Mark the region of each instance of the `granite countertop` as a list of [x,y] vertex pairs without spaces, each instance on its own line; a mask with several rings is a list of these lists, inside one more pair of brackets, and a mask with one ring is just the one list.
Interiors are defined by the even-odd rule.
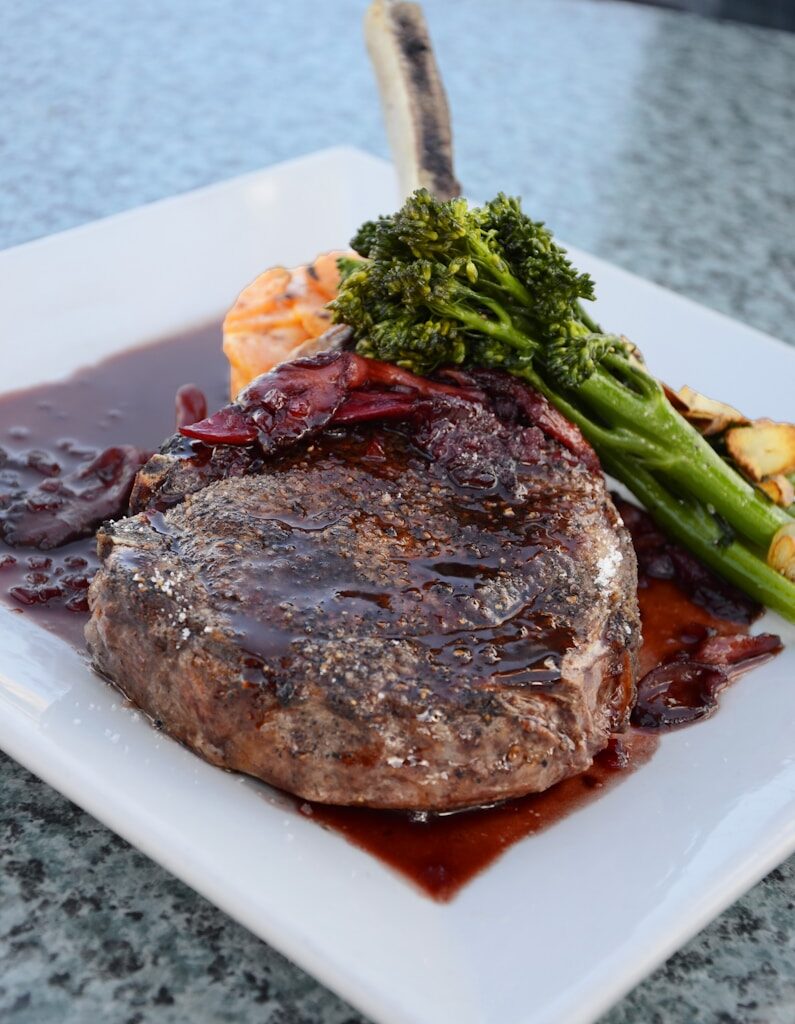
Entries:
[[[426,1],[426,9],[454,111],[458,173],[471,195],[516,191],[562,238],[795,344],[795,203],[795,36],[627,4],[581,0]],[[218,3],[214,0],[10,2],[3,5],[0,68],[0,248],[329,145],[346,142],[386,156],[386,142],[359,26],[365,0]],[[363,1018],[219,911],[10,760],[0,757],[0,1020],[8,1024],[226,1022],[252,1024],[361,1024]],[[795,858],[770,875],[606,1015],[600,1024],[793,1024],[795,1012]]]

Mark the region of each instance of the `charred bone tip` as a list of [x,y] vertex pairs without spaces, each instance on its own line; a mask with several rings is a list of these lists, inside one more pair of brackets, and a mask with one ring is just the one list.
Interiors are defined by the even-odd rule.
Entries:
[[365,38],[378,83],[390,146],[397,169],[401,191],[405,196],[422,186],[443,201],[461,194],[461,187],[454,174],[450,116],[446,95],[436,62],[421,5],[401,0],[373,0],[365,14]]

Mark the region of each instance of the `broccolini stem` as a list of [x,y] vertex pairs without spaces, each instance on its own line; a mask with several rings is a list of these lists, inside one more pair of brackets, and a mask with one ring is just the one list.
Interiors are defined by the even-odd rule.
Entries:
[[507,265],[478,238],[470,236],[468,240],[474,256],[476,264],[486,271],[504,291],[517,301],[520,307],[532,308],[532,295],[528,290],[511,272]]
[[[623,456],[632,455],[641,459],[661,457],[662,449],[658,443],[646,440],[633,429],[610,423],[608,417],[614,412],[616,405],[615,401],[601,408],[600,412],[608,415],[588,416],[580,407],[567,399],[562,391],[549,385],[531,366],[511,367],[511,373],[524,379],[539,391],[569,419],[578,426],[599,454],[604,450],[613,451]],[[569,395],[576,401],[575,392],[566,391],[565,395]]]
[[[659,382],[640,366],[632,364],[620,354],[607,354],[591,378],[578,388],[578,395],[589,399],[603,416],[623,424],[630,429],[632,441],[628,444],[620,434],[605,435],[603,430],[592,441],[601,455],[601,446],[612,443],[625,449],[636,447],[637,455],[703,501],[705,485],[709,481],[708,501],[721,516],[749,542],[767,550],[774,534],[782,526],[793,520],[789,514],[765,498],[725,462],[692,426],[672,409]],[[581,318],[592,331],[601,332],[601,328],[578,303]],[[615,377],[626,386],[622,396],[615,388]]]
[[[458,321],[465,326],[473,331],[504,342],[512,348],[523,354],[532,355],[538,351],[539,345],[515,327],[509,317],[500,317],[497,322],[478,312],[459,306],[453,306],[440,300],[430,299],[429,305],[438,315],[449,316],[453,311]],[[483,304],[491,308],[491,303],[481,299]]]
[[[728,465],[687,421],[677,414],[666,398],[659,384],[638,368],[631,367],[633,374],[644,377],[655,386],[651,396],[641,398],[609,372],[617,356],[597,367],[594,374],[576,390],[577,398],[596,409],[602,419],[612,417],[619,425],[630,427],[638,439],[637,454],[647,466],[712,508],[749,542],[766,550],[777,530],[793,520],[788,514],[763,496]],[[598,455],[602,455],[602,443],[595,439]],[[588,434],[586,425],[582,425],[583,431]]]
[[790,620],[795,620],[795,585],[769,566],[741,542],[735,540],[727,543],[718,523],[700,503],[678,500],[648,471],[638,464],[606,454],[600,456],[604,469],[618,479],[624,481],[665,531],[693,552],[707,565],[760,603],[779,613]]
[[[578,387],[564,392],[549,385],[533,368],[525,367],[513,371],[538,389],[568,418],[577,424],[594,447],[602,461],[609,456],[618,459],[626,472],[641,464],[672,483],[676,488],[707,504],[749,543],[766,551],[778,529],[793,521],[789,514],[762,496],[726,463],[697,432],[670,405],[658,383],[641,369],[626,364],[634,376],[643,378],[650,386],[643,397],[610,372],[620,357],[605,357],[589,379]],[[620,475],[622,482],[632,489],[633,479]]]

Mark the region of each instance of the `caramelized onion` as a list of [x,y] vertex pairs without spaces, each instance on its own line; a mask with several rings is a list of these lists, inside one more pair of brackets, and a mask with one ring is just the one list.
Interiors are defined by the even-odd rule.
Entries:
[[780,637],[764,633],[754,636],[744,634],[708,636],[693,651],[680,653],[674,660],[655,667],[643,677],[638,686],[638,698],[632,713],[632,723],[640,728],[669,729],[711,716],[716,709],[720,692],[736,678],[772,657],[782,649]]

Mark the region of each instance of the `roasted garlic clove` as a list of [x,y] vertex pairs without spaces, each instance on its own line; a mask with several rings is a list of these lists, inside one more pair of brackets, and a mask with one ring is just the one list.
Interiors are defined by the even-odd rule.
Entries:
[[795,583],[795,523],[784,525],[775,535],[768,552],[767,561],[770,566]]
[[785,475],[779,474],[760,482],[756,485],[769,496],[773,502],[782,507],[787,508],[795,502],[795,490],[791,481]]
[[729,427],[750,422],[745,416],[732,406],[706,396],[685,385],[674,393],[676,400],[672,402],[678,410],[703,436],[714,436],[722,433]]
[[753,480],[762,482],[766,478],[795,472],[795,425],[786,423],[778,423],[765,419],[760,419],[746,426],[734,427],[727,431],[725,438],[727,451],[740,468]]

